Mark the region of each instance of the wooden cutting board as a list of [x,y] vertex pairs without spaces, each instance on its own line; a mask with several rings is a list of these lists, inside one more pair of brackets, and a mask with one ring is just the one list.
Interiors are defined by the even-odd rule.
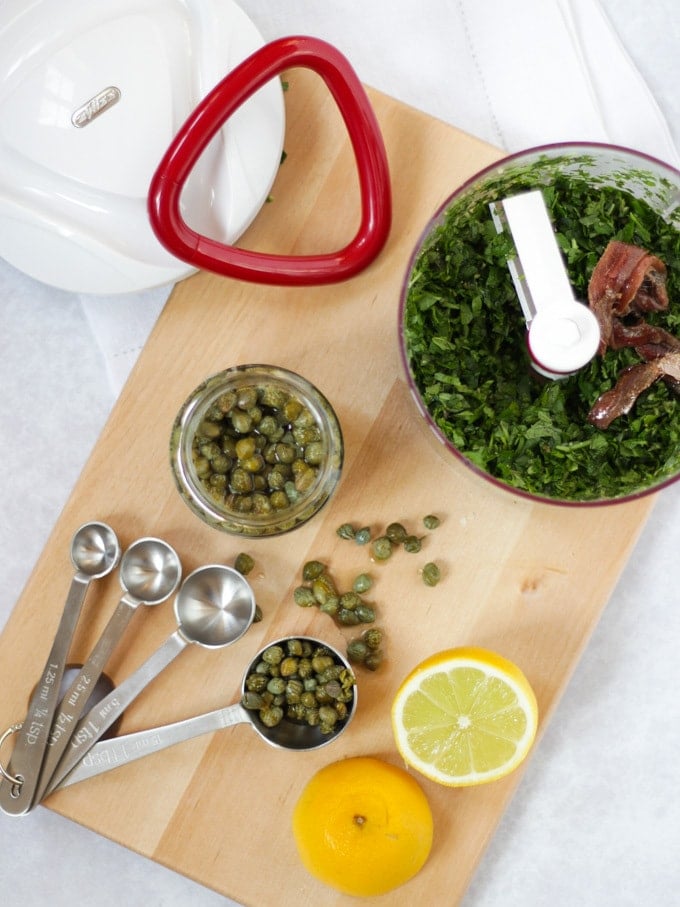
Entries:
[[[241,902],[259,907],[357,903],[322,887],[299,864],[290,832],[291,810],[305,782],[324,764],[343,757],[369,753],[399,764],[389,725],[389,704],[403,676],[422,658],[445,647],[468,643],[492,648],[520,664],[536,690],[544,727],[604,607],[653,504],[652,497],[625,505],[577,510],[530,503],[493,488],[459,464],[444,460],[421,425],[403,377],[397,349],[397,305],[409,255],[432,212],[457,184],[501,155],[498,150],[385,96],[370,92],[387,144],[394,187],[394,221],[387,247],[372,266],[350,282],[323,288],[285,289],[249,285],[203,273],[181,282],[173,292],[0,639],[0,728],[20,719],[51,644],[70,579],[69,545],[73,530],[90,518],[110,522],[126,546],[141,535],[161,535],[179,550],[186,573],[205,562],[231,562],[244,549],[257,560],[251,580],[265,619],[229,650],[208,652],[191,646],[128,709],[121,730],[130,732],[236,702],[244,667],[269,639],[288,634],[313,634],[341,647],[348,636],[322,614],[297,607],[291,599],[303,562],[312,557],[327,561],[341,584],[367,568],[376,576],[374,600],[387,635],[387,659],[380,672],[359,674],[359,709],[347,733],[329,747],[306,755],[271,749],[244,725],[191,741],[53,795],[49,807],[89,828]],[[167,453],[171,422],[186,396],[209,374],[246,361],[273,363],[297,370],[318,386],[335,405],[344,431],[347,456],[341,484],[331,503],[312,522],[286,537],[245,543],[206,527],[183,504],[173,486]],[[286,158],[267,204],[242,242],[248,247],[307,254],[339,248],[353,236],[360,216],[353,159],[338,112],[318,77],[296,70],[288,76]],[[430,862],[402,891],[411,903],[458,903],[520,777],[518,772],[504,781],[472,789],[449,790],[420,779],[434,811],[436,835]],[[425,513],[439,513],[443,524],[427,536],[421,556],[400,552],[383,566],[370,565],[366,549],[338,539],[334,530],[344,521],[380,526],[397,519],[417,530]],[[175,630],[171,604],[139,613],[106,670],[121,681]],[[70,657],[83,661],[121,594],[115,574],[91,589]],[[436,588],[426,588],[417,570],[429,558],[442,564],[444,578]],[[395,902],[389,895],[373,904]]]

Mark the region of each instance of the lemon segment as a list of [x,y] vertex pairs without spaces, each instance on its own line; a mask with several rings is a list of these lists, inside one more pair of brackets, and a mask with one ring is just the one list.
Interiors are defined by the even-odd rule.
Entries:
[[433,781],[450,786],[468,786],[499,779],[515,769],[527,755],[535,738],[538,720],[538,708],[533,690],[519,667],[496,653],[480,648],[466,647],[437,653],[418,665],[400,685],[392,706],[392,726],[397,747],[406,763]]

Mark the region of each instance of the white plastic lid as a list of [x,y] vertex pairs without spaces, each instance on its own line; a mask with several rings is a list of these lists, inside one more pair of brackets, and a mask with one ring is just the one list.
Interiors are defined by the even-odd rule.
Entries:
[[[28,275],[66,290],[93,293],[127,292],[172,282],[195,270],[166,251],[153,234],[146,214],[149,182],[174,134],[196,105],[234,66],[264,44],[248,17],[230,0],[54,0],[5,0],[0,38],[0,255]],[[284,129],[284,108],[280,80],[272,80],[238,110],[213,140],[187,182],[182,198],[186,221],[200,233],[232,244],[251,222],[266,200],[280,164]]]

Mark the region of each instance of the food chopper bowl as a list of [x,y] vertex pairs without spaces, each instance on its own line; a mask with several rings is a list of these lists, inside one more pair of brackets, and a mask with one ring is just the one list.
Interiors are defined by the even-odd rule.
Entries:
[[557,381],[542,377],[532,369],[526,341],[526,327],[507,264],[509,239],[503,239],[492,223],[489,204],[523,191],[540,188],[546,199],[576,299],[587,303],[589,275],[611,239],[639,246],[661,259],[667,267],[668,309],[646,317],[680,339],[680,173],[673,166],[629,149],[604,144],[566,143],[533,148],[506,157],[476,174],[451,194],[428,223],[411,256],[403,284],[398,315],[400,354],[411,394],[430,436],[446,458],[458,460],[496,487],[519,497],[551,504],[578,506],[614,504],[652,493],[677,480],[680,473],[680,399],[669,381],[659,380],[638,396],[631,410],[603,429],[588,423],[588,414],[598,396],[614,385],[624,367],[642,361],[633,349],[607,350],[574,375]]

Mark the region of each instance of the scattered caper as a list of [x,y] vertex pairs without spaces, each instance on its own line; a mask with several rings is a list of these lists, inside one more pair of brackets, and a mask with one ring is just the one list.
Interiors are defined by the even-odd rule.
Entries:
[[398,522],[393,522],[388,525],[385,531],[385,535],[389,538],[391,542],[398,544],[402,543],[407,536],[407,532],[404,526]]
[[372,544],[372,555],[377,560],[387,560],[392,554],[393,547],[392,542],[385,534],[375,539]]
[[368,654],[363,663],[365,667],[372,671],[376,671],[381,664],[383,659],[382,652],[379,650],[375,651]]
[[320,576],[326,569],[324,564],[317,560],[312,560],[305,563],[302,573],[303,579],[306,581],[312,581]]
[[375,626],[364,631],[361,636],[351,639],[347,645],[347,653],[349,660],[353,663],[362,665],[372,671],[377,670],[381,663],[383,658],[383,653],[381,648],[383,637],[382,631]]
[[403,543],[404,550],[410,553],[417,553],[421,550],[422,546],[422,540],[418,537],[414,535],[410,535],[406,537]]
[[429,586],[436,586],[441,577],[441,571],[437,564],[433,562],[429,562],[422,568],[422,577],[425,584]]
[[354,591],[342,593],[339,599],[339,607],[352,611],[362,604],[362,600],[359,594]]
[[369,527],[364,527],[355,533],[354,538],[355,542],[359,545],[364,545],[370,542],[372,536],[371,531]]
[[347,654],[350,661],[356,663],[362,663],[368,654],[369,648],[365,641],[360,638],[351,639],[347,646]]
[[339,537],[346,540],[351,540],[355,538],[355,531],[353,526],[349,523],[345,523],[338,527],[336,532]]
[[249,554],[241,552],[237,556],[234,563],[234,568],[240,573],[245,576],[251,572],[254,566],[254,559]]
[[383,631],[377,627],[373,627],[364,631],[361,638],[368,648],[372,650],[378,650],[382,644],[383,638]]
[[[335,581],[324,564],[316,559],[305,563],[303,570],[303,579],[307,579],[307,584],[299,585],[294,591],[294,600],[302,607],[318,606],[320,611],[333,617],[338,625],[349,626],[370,622],[375,619],[375,610],[364,602],[356,587],[346,592],[339,593]],[[360,589],[368,589],[373,584],[368,574],[360,574],[352,584]]]
[[361,623],[371,623],[376,619],[375,610],[371,607],[365,604],[361,604],[353,612]]
[[440,520],[437,516],[432,514],[427,514],[423,519],[423,524],[425,528],[429,530],[433,530],[437,528],[440,524]]
[[323,613],[327,614],[330,616],[334,616],[338,613],[340,605],[339,604],[339,598],[336,596],[329,596],[326,601],[319,605],[319,610]]
[[301,607],[310,607],[318,603],[312,591],[309,587],[300,585],[296,588],[293,594],[295,602]]
[[352,587],[353,591],[361,594],[369,590],[373,584],[372,578],[367,573],[362,573],[354,579]]
[[333,581],[329,574],[322,572],[312,583],[312,593],[314,598],[319,605],[324,604],[330,597],[337,596],[337,590]]

